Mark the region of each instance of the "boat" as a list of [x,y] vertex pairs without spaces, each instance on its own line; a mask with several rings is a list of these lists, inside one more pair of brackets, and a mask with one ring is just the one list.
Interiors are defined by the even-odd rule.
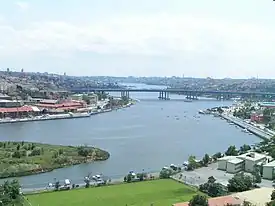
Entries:
[[205,114],[206,113],[202,110],[198,110],[200,111],[197,113],[201,114]]
[[244,128],[242,131],[246,133],[251,133],[246,129],[248,128]]

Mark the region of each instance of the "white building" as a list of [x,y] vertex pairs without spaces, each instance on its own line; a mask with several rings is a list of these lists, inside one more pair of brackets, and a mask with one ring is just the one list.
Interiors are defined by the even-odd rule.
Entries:
[[255,168],[256,165],[257,167],[257,164],[261,163],[265,164],[267,161],[267,156],[264,154],[262,154],[254,152],[250,152],[242,155],[240,155],[237,157],[245,161],[244,163],[245,165],[244,170],[247,172],[253,172]]
[[252,152],[250,152],[245,154],[237,156],[228,156],[218,159],[218,169],[223,170],[229,173],[236,173],[242,171],[249,172],[253,172],[256,166],[260,164],[264,164],[267,162],[268,156],[267,156],[263,154]]
[[239,157],[233,156],[228,156],[218,159],[218,169],[221,170],[225,171],[229,173],[237,173],[243,170],[244,168],[244,160],[237,158]]
[[263,173],[262,177],[265,179],[273,180],[274,178],[275,173],[274,175],[275,165],[275,161],[273,161],[268,163],[264,165],[263,166]]
[[228,173],[232,173],[234,174],[244,170],[244,160],[237,158],[233,159],[232,159],[228,161],[227,162],[227,166],[226,170]]

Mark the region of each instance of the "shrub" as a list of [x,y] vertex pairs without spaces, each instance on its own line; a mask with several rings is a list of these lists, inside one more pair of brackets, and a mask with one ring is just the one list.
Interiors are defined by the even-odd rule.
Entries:
[[37,156],[41,155],[41,149],[38,147],[33,150],[32,151],[30,154],[30,156]]
[[21,158],[21,155],[19,151],[15,151],[12,156],[14,158]]

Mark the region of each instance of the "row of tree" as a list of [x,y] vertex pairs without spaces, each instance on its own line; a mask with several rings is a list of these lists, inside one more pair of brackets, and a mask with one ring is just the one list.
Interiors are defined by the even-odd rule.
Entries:
[[213,176],[209,177],[207,182],[199,186],[199,190],[204,193],[211,197],[215,197],[222,196],[226,195],[231,192],[241,192],[249,190],[253,188],[257,187],[256,184],[261,182],[261,176],[259,180],[255,175],[247,175],[243,173],[237,173],[239,174],[235,174],[228,182],[228,185],[226,186],[216,182],[216,180]]

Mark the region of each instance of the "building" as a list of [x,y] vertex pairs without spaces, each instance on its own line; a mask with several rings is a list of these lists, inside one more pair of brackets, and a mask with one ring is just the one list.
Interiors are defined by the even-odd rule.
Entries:
[[253,172],[256,166],[266,163],[269,157],[263,154],[258,153],[254,152],[250,152],[245,154],[237,156],[226,156],[219,159],[218,160],[218,169],[221,170],[225,171],[229,173],[237,173],[241,171],[252,172]]
[[23,102],[22,101],[10,100],[4,99],[0,99],[0,108],[8,108],[19,107],[23,106]]
[[260,102],[259,105],[261,108],[275,108],[275,102]]
[[94,104],[96,105],[98,101],[98,97],[97,94],[91,93],[87,94],[75,94],[71,96],[72,101],[73,100],[79,101],[86,100],[84,101],[89,101],[89,104]]
[[[244,202],[243,201],[237,198],[230,196],[224,196],[220,197],[210,198],[208,200],[208,205],[211,206],[218,206],[233,205],[238,206],[236,205],[240,205]],[[189,202],[184,202],[182,203],[178,203],[171,205],[174,206],[188,206],[189,204]]]
[[244,164],[245,164],[244,171],[249,172],[253,172],[255,168],[258,164],[264,164],[266,163],[268,159],[267,155],[254,152],[251,152],[240,155],[237,157],[245,161]]
[[253,113],[252,112],[250,119],[252,122],[262,123],[264,120],[264,118],[263,114]]
[[231,159],[227,161],[227,166],[226,170],[229,174],[230,173],[234,174],[244,170],[245,164],[244,165],[244,160],[236,158],[232,159]]
[[34,105],[36,106],[42,110],[47,110],[51,112],[51,113],[60,112],[77,112],[78,109],[86,108],[87,106],[87,104],[83,101],[61,101],[61,102],[57,100],[42,100],[44,101],[40,101],[38,104]]
[[13,100],[11,99],[13,98],[8,95],[0,93],[0,100]]
[[237,158],[239,157],[233,156],[228,156],[218,159],[218,169],[221,170],[225,171],[229,173],[237,173],[244,170],[245,165],[244,164],[244,160]]
[[265,179],[273,180],[275,176],[274,172],[275,166],[275,161],[273,161],[268,163],[264,165],[263,166],[263,172],[262,177]]
[[13,118],[18,118],[29,117],[30,115],[35,116],[39,114],[40,114],[40,110],[36,107],[30,106],[20,106],[22,107],[5,108],[0,108],[0,118],[8,118],[6,117]]

